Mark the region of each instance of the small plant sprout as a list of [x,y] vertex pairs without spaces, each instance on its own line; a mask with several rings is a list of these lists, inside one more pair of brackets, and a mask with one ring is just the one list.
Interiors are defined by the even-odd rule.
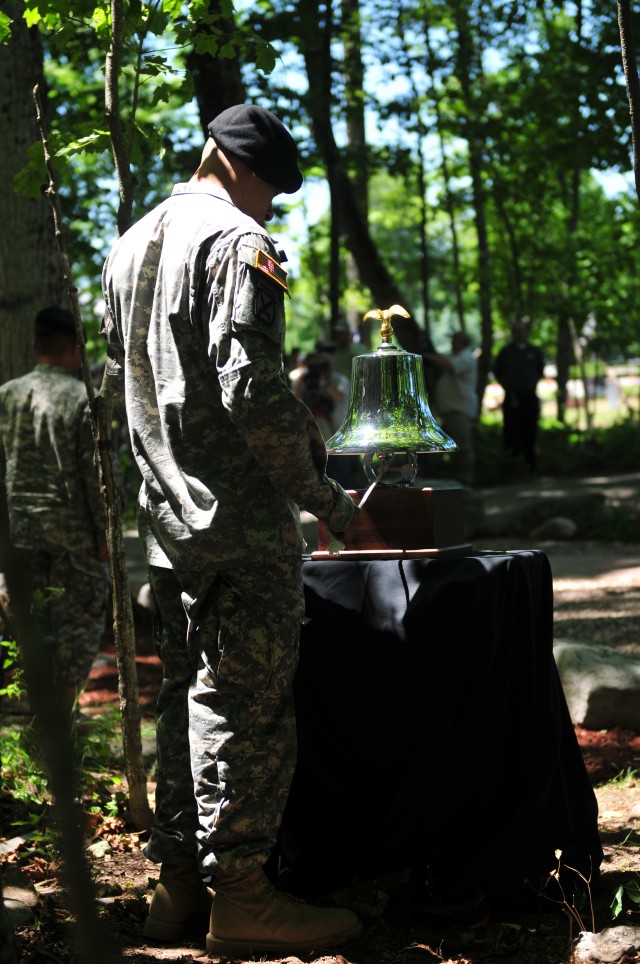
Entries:
[[616,786],[631,787],[636,786],[640,777],[640,770],[632,767],[628,767],[625,769],[620,771],[611,779],[610,783]]
[[[561,877],[562,850],[556,849],[554,854],[557,861],[557,867],[550,872],[549,876],[557,885],[560,891],[562,899],[554,902],[559,903],[562,907],[563,912],[569,918],[572,928],[575,923],[581,932],[585,932],[589,929],[585,923],[582,916],[575,903],[575,896],[572,897],[570,903],[565,892]],[[575,874],[584,884],[588,897],[591,922],[591,932],[595,934],[595,923],[592,896],[590,886],[590,877],[586,878],[582,872],[568,864],[564,864],[565,869]],[[554,899],[548,896],[549,901]]]

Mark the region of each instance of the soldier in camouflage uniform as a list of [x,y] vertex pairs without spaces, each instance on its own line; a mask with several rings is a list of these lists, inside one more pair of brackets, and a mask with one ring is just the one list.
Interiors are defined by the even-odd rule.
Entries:
[[94,459],[94,448],[86,388],[77,377],[80,360],[73,315],[56,307],[40,310],[35,320],[33,345],[37,362],[33,371],[0,386],[0,481],[8,515],[11,546],[24,555],[24,569],[34,596],[34,615],[40,620],[45,641],[51,644],[54,676],[61,686],[69,711],[84,687],[104,631],[109,584],[106,563],[106,516]]
[[343,943],[359,935],[362,927],[351,911],[313,907],[277,892],[262,871],[275,840],[295,766],[296,740],[291,685],[297,662],[300,624],[304,614],[300,507],[312,512],[335,533],[344,532],[356,510],[352,499],[326,472],[326,448],[312,414],[291,392],[283,369],[287,275],[264,223],[271,218],[273,196],[301,187],[296,145],[286,128],[268,110],[243,104],[224,111],[212,121],[199,168],[188,183],[176,185],[171,196],[127,231],[115,244],[104,267],[105,332],[109,348],[108,377],[124,394],[133,450],[143,478],[139,499],[139,529],[148,562],[156,612],[156,639],[164,670],[157,708],[158,775],[155,822],[146,855],[163,866],[145,925],[146,936],[175,941],[205,910],[210,916],[207,951],[221,954],[290,953]]

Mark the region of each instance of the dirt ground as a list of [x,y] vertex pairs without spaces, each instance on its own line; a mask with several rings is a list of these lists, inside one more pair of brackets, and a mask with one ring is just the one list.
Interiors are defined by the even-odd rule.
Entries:
[[[401,882],[397,880],[378,880],[340,897],[359,914],[364,924],[364,936],[340,954],[302,957],[302,964],[481,964],[496,964],[507,960],[522,964],[569,964],[572,960],[572,941],[580,930],[557,890],[531,908],[488,907],[470,917],[464,913],[432,919],[412,919]],[[640,904],[631,899],[640,877],[640,734],[616,729],[598,732],[575,728],[599,806],[599,826],[605,854],[600,883],[585,891],[578,909],[587,930],[598,931],[623,924],[640,928]],[[631,653],[640,653],[640,545],[572,542],[539,544],[549,557],[554,572],[555,638],[609,645]],[[142,925],[157,868],[143,856],[144,835],[135,834],[119,820],[105,820],[91,828],[92,840],[105,842],[89,856],[102,919],[116,960],[142,964],[155,961],[219,960],[206,957],[204,942],[205,928],[178,946],[151,945],[142,939]],[[71,948],[68,913],[55,858],[43,856],[24,862],[18,849],[3,858],[19,883],[16,893],[30,895],[34,920],[17,930],[19,963],[54,961],[84,964]],[[103,663],[94,669],[90,686],[83,698],[83,712],[95,715],[117,699],[116,673],[106,644]],[[150,719],[159,677],[159,666],[143,633],[138,660],[141,705],[145,716]],[[611,908],[618,895],[623,904],[621,914],[614,920]],[[640,961],[640,952],[629,952],[618,961]],[[277,960],[297,964],[301,959],[290,957]],[[474,549],[497,548],[489,545],[474,544]]]

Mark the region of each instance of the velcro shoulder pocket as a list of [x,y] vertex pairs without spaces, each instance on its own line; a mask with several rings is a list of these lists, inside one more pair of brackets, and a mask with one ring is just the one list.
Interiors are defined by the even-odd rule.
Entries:
[[236,329],[249,328],[259,331],[277,343],[283,343],[285,319],[284,306],[284,294],[287,290],[286,273],[266,246],[250,243],[241,243],[238,249],[238,267],[233,316],[233,324]]

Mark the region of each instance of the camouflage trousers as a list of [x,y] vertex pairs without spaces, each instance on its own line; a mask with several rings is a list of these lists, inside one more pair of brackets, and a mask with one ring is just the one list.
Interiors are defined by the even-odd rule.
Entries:
[[59,684],[81,690],[86,684],[92,664],[98,652],[104,631],[109,591],[108,565],[88,555],[58,554],[20,549],[24,574],[28,577],[32,598],[32,612],[46,644],[50,645],[54,677]]
[[197,857],[203,877],[234,876],[252,872],[266,861],[274,844],[291,784],[296,756],[296,726],[291,686],[298,659],[300,627],[305,610],[300,556],[268,560],[211,573],[150,568],[150,583],[154,599],[154,634],[157,651],[163,663],[163,678],[157,705],[157,778],[155,822],[145,855],[154,862],[186,862]]

